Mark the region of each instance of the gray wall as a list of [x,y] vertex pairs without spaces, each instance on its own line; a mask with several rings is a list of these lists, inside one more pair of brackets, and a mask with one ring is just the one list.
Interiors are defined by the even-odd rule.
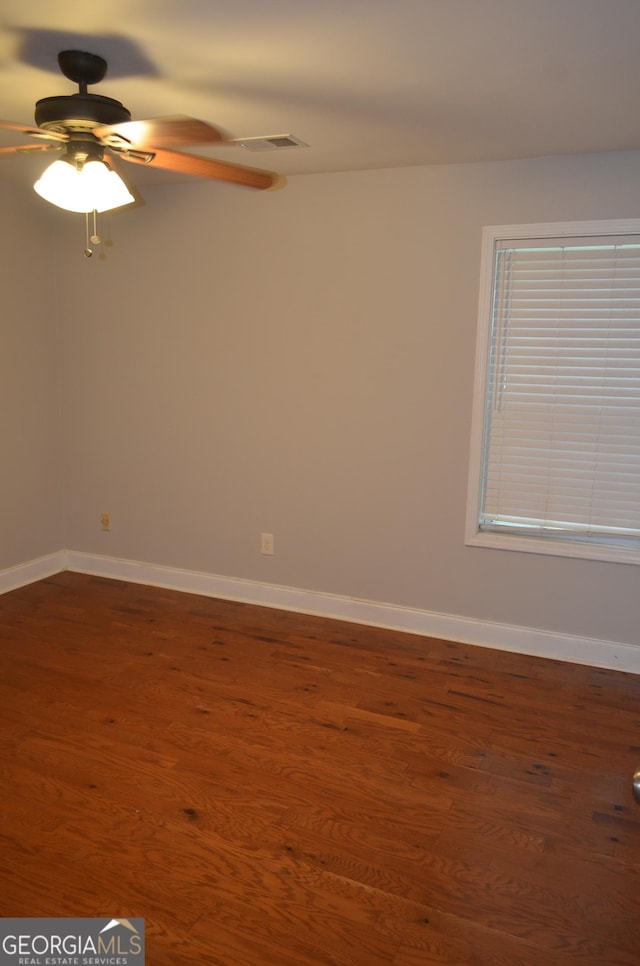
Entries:
[[32,199],[9,183],[0,183],[0,200],[2,207],[2,229],[0,233],[0,448],[0,570],[58,551],[64,544],[62,476],[63,462],[60,417],[58,350],[58,295],[49,221],[43,215],[40,199]]
[[[392,170],[292,178],[285,191],[262,195],[205,183],[142,189],[148,206],[106,220],[112,241],[103,258],[82,259],[77,224],[66,221],[58,246],[61,276],[73,282],[60,291],[63,415],[68,514],[65,546],[75,550],[361,598],[442,613],[637,644],[637,567],[464,547],[464,530],[482,225],[639,216],[640,212],[640,154],[630,152],[506,163]],[[260,531],[275,533],[275,556],[259,554]],[[112,514],[112,533],[100,533],[100,512]]]

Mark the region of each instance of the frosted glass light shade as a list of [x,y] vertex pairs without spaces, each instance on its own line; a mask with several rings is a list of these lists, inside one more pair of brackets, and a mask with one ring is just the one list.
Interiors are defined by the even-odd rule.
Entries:
[[114,209],[135,201],[121,177],[103,162],[97,160],[87,161],[79,170],[74,164],[60,159],[52,163],[34,185],[34,190],[47,201],[61,208],[75,212],[101,212]]

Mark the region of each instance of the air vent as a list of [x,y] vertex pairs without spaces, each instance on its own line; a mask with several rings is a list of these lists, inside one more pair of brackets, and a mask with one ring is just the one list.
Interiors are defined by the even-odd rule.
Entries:
[[287,148],[295,148],[308,147],[309,145],[295,136],[290,134],[279,135],[264,137],[256,137],[237,139],[232,139],[231,143],[236,144],[250,151],[256,152],[274,150],[279,150]]

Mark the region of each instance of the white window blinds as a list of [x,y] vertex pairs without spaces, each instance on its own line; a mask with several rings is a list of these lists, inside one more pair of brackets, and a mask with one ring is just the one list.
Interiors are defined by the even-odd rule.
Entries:
[[496,241],[485,404],[483,460],[478,529],[574,540],[640,546],[640,236],[600,237],[554,238]]

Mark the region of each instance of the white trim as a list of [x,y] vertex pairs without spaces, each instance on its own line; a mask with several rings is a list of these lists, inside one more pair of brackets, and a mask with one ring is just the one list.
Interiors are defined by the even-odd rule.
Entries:
[[389,604],[210,574],[189,571],[140,562],[68,551],[66,555],[67,570],[202,595],[308,614],[469,644],[556,660],[640,674],[640,646],[582,637],[443,614]]
[[589,543],[569,540],[564,538],[556,543],[550,538],[492,531],[477,531],[477,526],[475,531],[468,529],[465,541],[468,546],[485,547],[502,550],[517,551],[586,559],[600,560],[619,563],[640,564],[640,550],[619,546],[612,546],[605,543]]
[[66,568],[67,558],[65,551],[58,552],[29,561],[0,571],[0,594],[5,593],[53,575]]
[[477,534],[482,489],[485,411],[485,399],[488,361],[487,354],[493,294],[493,266],[495,237],[493,228],[484,228],[482,235],[480,287],[479,295],[475,361],[475,374],[472,407],[472,418],[465,532],[465,544],[472,544]]
[[612,220],[538,223],[486,226],[483,230],[491,246],[492,252],[495,241],[513,238],[528,238],[535,239],[545,237],[578,237],[592,235],[636,235],[640,233],[640,219],[616,219]]
[[354,598],[168,567],[136,561],[70,551],[62,551],[0,572],[0,594],[42,579],[65,570],[190,593],[259,605],[484,647],[595,667],[640,674],[640,646],[562,634],[518,626],[495,623]]

